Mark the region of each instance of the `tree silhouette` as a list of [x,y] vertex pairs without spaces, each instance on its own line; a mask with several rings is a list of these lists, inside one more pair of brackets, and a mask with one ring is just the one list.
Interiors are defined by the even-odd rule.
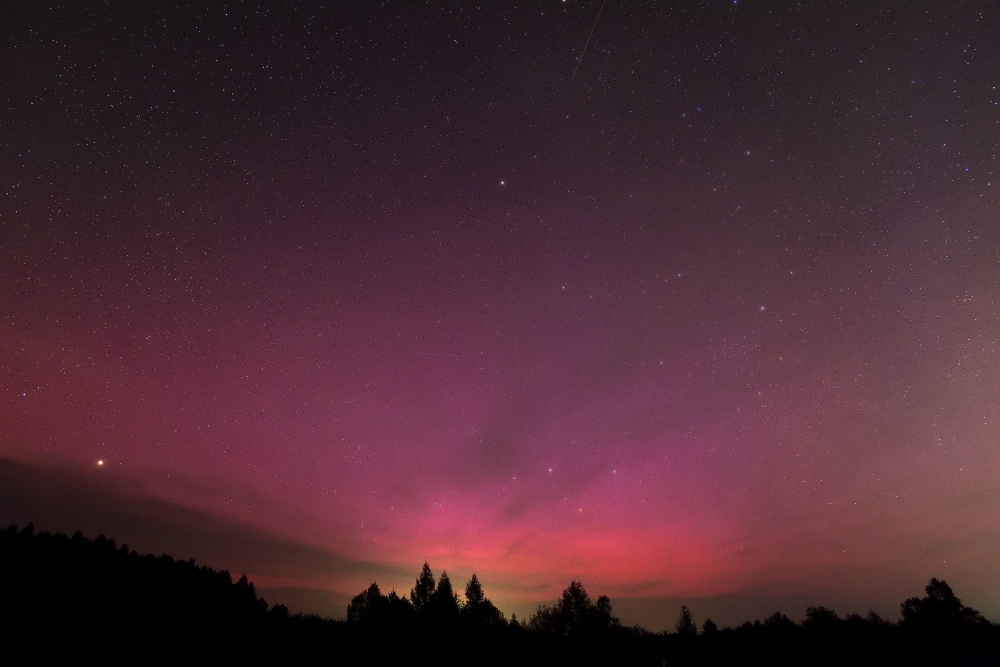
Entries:
[[547,634],[567,636],[576,636],[605,631],[620,625],[619,621],[612,613],[610,599],[602,595],[596,604],[592,601],[580,582],[574,581],[563,593],[561,598],[554,607],[540,606],[528,622],[528,628]]
[[802,628],[783,613],[777,611],[764,621],[763,626],[772,633],[777,634],[789,634],[797,631]]
[[458,596],[454,591],[447,573],[443,571],[435,589],[431,595],[430,599],[423,609],[427,613],[439,622],[450,622],[457,618],[459,610]]
[[936,628],[944,630],[951,630],[969,626],[982,625],[987,623],[980,612],[963,604],[945,581],[932,578],[925,588],[925,598],[911,598],[901,603],[902,622],[905,626],[921,628]]
[[[510,624],[489,599],[477,575],[469,579],[461,606],[446,572],[436,583],[426,562],[409,597],[382,593],[376,581],[351,599],[345,622],[292,613],[281,604],[269,608],[248,579],[165,556],[142,555],[101,535],[91,541],[80,533],[70,536],[37,532],[30,525],[21,531],[14,526],[0,532],[0,634],[5,640],[3,657],[10,658],[12,647],[27,646],[48,655],[57,643],[71,660],[90,642],[114,628],[116,652],[145,656],[151,646],[180,655],[207,647],[230,662],[313,662],[336,645],[337,657],[347,664],[397,664],[399,656],[386,641],[409,645],[438,635],[456,650],[436,653],[436,663],[517,664],[656,664],[691,661],[713,664],[744,662],[847,664],[995,664],[1000,630],[962,602],[946,583],[932,578],[923,596],[902,602],[903,621],[895,625],[872,612],[839,618],[831,608],[809,607],[801,626],[779,612],[763,620],[721,630],[707,618],[696,641],[693,613],[682,606],[676,634],[653,634],[638,626],[622,628],[606,595],[593,602],[580,582],[573,581],[553,606],[541,606],[526,624],[512,616]],[[314,660],[289,659],[290,651]],[[411,599],[422,603],[419,615]]]
[[388,596],[382,594],[376,582],[372,583],[370,587],[353,598],[347,608],[347,621],[349,625],[367,628],[390,628],[397,629],[407,624],[413,618],[413,607],[407,599],[399,597],[394,589]]
[[596,624],[596,629],[602,630],[606,630],[619,624],[619,619],[613,616],[610,598],[602,595],[598,597],[595,608],[594,620]]
[[506,625],[504,616],[485,595],[478,577],[474,573],[466,586],[465,593],[466,601],[461,610],[462,616],[467,619],[474,627],[482,628],[491,627],[500,627]]
[[878,627],[886,627],[890,625],[890,622],[884,619],[878,614],[870,609],[867,615],[864,620],[870,625]]
[[430,602],[431,598],[435,591],[436,586],[434,577],[427,562],[425,562],[421,572],[417,579],[414,587],[410,593],[410,600],[414,608],[418,613]]
[[[32,524],[23,531],[14,526],[0,531],[0,629],[5,640],[4,656],[10,664],[37,662],[43,651],[47,658],[57,654],[59,661],[80,661],[85,646],[96,638],[109,638],[109,628],[114,630],[114,652],[123,658],[134,652],[137,657],[154,645],[160,659],[197,646],[219,647],[230,642],[227,653],[235,659],[247,653],[251,644],[265,648],[268,641],[292,627],[304,639],[313,632],[299,615],[292,615],[282,604],[269,608],[245,575],[234,581],[229,573],[198,565],[192,560],[176,560],[169,556],[143,555],[102,535],[90,540],[79,531],[72,536],[35,531]],[[17,660],[10,642],[15,638],[36,652],[32,660]]]
[[832,610],[823,606],[807,607],[805,620],[803,622],[803,627],[810,631],[830,633],[836,631],[838,626],[842,622],[838,615]]
[[477,575],[473,573],[465,588],[466,606],[476,606],[483,603],[486,599],[483,589]]
[[446,572],[442,570],[442,574],[437,584],[437,587],[431,598],[441,600],[447,603],[454,603],[456,610],[458,607],[458,598],[457,594],[454,590],[449,578]]
[[580,582],[571,582],[570,587],[564,590],[563,594],[558,606],[559,615],[568,635],[574,630],[584,630],[587,618],[593,604],[584,588]]
[[383,597],[377,583],[373,582],[370,587],[350,600],[347,610],[347,621],[351,624],[358,624],[367,619],[376,609],[382,601]]
[[697,627],[691,613],[685,605],[682,605],[679,617],[675,624],[675,627],[678,635],[689,637],[697,635]]

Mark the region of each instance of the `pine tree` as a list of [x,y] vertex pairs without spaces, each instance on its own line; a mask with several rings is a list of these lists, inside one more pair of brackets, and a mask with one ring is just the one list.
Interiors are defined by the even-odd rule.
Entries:
[[432,601],[439,612],[449,616],[457,614],[459,610],[458,597],[453,588],[447,573],[443,571],[440,580],[438,581],[436,589],[432,595]]
[[482,604],[485,600],[485,596],[480,582],[474,572],[465,589],[466,605],[472,607]]
[[378,604],[383,597],[376,582],[373,582],[370,587],[353,598],[347,608],[347,619],[349,623],[356,624],[362,621]]
[[532,629],[546,634],[587,636],[595,632],[604,632],[620,625],[620,620],[613,616],[610,599],[601,595],[595,605],[580,582],[574,581],[563,593],[561,599],[553,606],[540,606],[528,621],[527,626]]
[[419,612],[422,609],[429,603],[435,591],[435,579],[426,561],[416,582],[415,586],[410,593],[410,598],[415,610]]
[[504,615],[485,595],[481,584],[477,576],[473,574],[465,589],[466,602],[461,609],[461,613],[475,628],[502,627],[507,625]]
[[682,636],[693,636],[697,635],[697,628],[692,615],[686,606],[682,605],[680,615],[675,625],[677,633]]

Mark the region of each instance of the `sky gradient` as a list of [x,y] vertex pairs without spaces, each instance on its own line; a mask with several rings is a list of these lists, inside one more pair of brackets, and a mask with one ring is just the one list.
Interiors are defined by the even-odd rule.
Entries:
[[[799,618],[808,603],[896,617],[899,603],[936,576],[994,621],[1000,619],[1000,230],[997,147],[1000,136],[1000,56],[986,45],[1000,27],[993,3],[609,2],[579,63],[599,2],[469,3],[290,3],[270,10],[244,3],[194,2],[142,8],[112,1],[97,9],[14,1],[0,8],[0,450],[10,485],[0,519],[91,530],[219,567],[241,567],[276,600],[332,612],[372,580],[407,592],[423,561],[463,579],[475,570],[500,608],[522,615],[578,578],[594,594],[609,594],[624,618],[658,629],[672,625],[680,599],[728,624],[780,609]],[[200,542],[152,525],[196,526]],[[253,542],[286,545],[246,556]]]

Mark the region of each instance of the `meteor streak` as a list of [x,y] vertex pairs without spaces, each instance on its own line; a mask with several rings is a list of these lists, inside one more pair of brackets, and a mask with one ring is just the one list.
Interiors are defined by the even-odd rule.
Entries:
[[577,65],[571,78],[571,80],[575,80],[576,74],[581,64],[590,40],[593,34],[602,11],[606,0],[602,0],[599,10],[594,23],[579,57]]

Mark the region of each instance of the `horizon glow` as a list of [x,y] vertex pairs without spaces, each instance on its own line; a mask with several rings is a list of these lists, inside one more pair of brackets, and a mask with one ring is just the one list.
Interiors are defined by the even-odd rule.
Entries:
[[[23,8],[0,10],[51,41],[8,35],[0,71],[21,72],[0,115],[10,156],[0,178],[0,456],[98,473],[134,489],[352,559],[417,572],[424,561],[462,577],[477,572],[489,596],[519,613],[555,596],[573,579],[614,598],[718,598],[730,595],[808,595],[884,608],[936,575],[994,621],[1000,612],[995,554],[1000,544],[1000,358],[1000,227],[997,216],[995,52],[982,47],[987,29],[955,8],[955,33],[941,38],[928,18],[863,7],[768,12],[747,2],[665,10],[608,7],[575,82],[571,54],[594,13],[555,1],[527,9],[361,11],[280,13],[289,30],[270,33],[262,16],[147,7],[116,25],[111,11],[76,9],[120,38],[107,65],[77,14],[55,18]],[[352,596],[375,577],[354,571],[327,577],[285,570],[248,572],[261,587],[318,589]],[[149,29],[166,45],[192,40],[201,24],[212,38],[172,55],[139,45],[132,63],[122,45]],[[70,66],[54,57],[51,44],[64,44]]]

